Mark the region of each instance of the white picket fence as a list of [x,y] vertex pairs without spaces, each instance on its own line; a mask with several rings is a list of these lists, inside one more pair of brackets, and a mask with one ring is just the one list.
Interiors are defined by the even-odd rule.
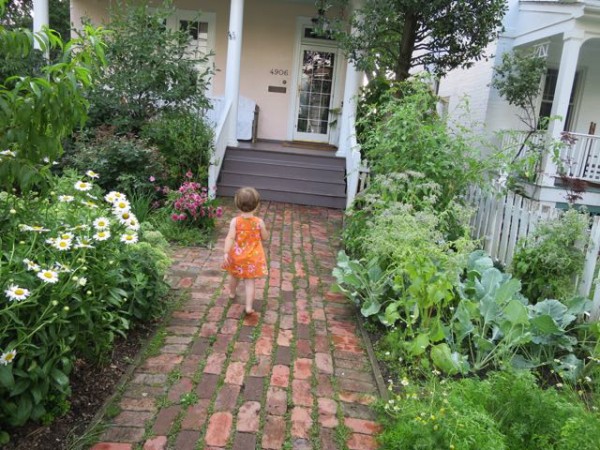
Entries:
[[[534,201],[513,193],[502,196],[489,192],[484,192],[477,188],[471,188],[467,195],[467,201],[477,209],[472,218],[471,223],[473,237],[481,239],[484,250],[493,258],[506,266],[510,264],[512,260],[519,241],[531,234],[538,224],[543,221],[558,218],[562,211],[550,208]],[[589,297],[593,295],[594,307],[593,317],[597,319],[600,314],[600,289],[594,289],[596,284],[594,279],[600,246],[600,217],[596,215],[593,219],[589,240],[585,243],[586,259],[583,272],[577,279],[578,293],[583,296]]]

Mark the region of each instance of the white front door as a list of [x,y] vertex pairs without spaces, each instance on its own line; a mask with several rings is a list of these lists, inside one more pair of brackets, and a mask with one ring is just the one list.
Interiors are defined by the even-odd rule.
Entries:
[[328,143],[331,125],[330,111],[334,92],[335,76],[337,60],[337,53],[336,48],[332,47],[302,44],[300,48],[300,57],[294,121],[293,140]]

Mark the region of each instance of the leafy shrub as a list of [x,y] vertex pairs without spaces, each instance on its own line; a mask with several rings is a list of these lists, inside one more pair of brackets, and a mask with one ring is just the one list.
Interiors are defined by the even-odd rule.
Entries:
[[437,101],[428,84],[419,79],[400,84],[399,91],[392,89],[380,97],[380,102],[377,106],[377,116],[382,119],[371,123],[360,137],[373,174],[413,171],[422,173],[426,179],[439,185],[438,201],[442,207],[466,190],[467,186],[481,179],[484,167],[478,151],[473,148],[463,135],[451,132],[444,121],[437,115],[435,107]]
[[552,389],[543,390],[538,387],[535,378],[529,372],[495,372],[485,380],[465,379],[442,384],[434,379],[421,390],[411,385],[405,380],[403,392],[379,408],[385,429],[379,437],[382,449],[437,449],[441,448],[468,449],[497,449],[526,450],[535,448],[595,450],[600,439],[600,415],[596,412],[590,412],[581,401],[568,394]]
[[91,105],[90,114],[90,126],[106,124],[114,125],[120,132],[139,132],[143,125],[162,111],[174,110],[187,111],[199,111],[209,105],[204,94],[206,89],[208,72],[198,73],[197,64],[206,63],[208,55],[195,59],[191,58],[188,49],[190,37],[187,30],[171,30],[164,25],[168,17],[174,13],[172,2],[166,2],[151,11],[147,3],[136,5],[129,3],[122,3],[111,9],[111,16],[107,28],[113,31],[108,40],[106,55],[107,63],[106,67],[99,71],[96,87],[89,95]]
[[63,164],[74,168],[79,171],[84,171],[90,169],[101,175],[99,184],[103,189],[123,191],[129,193],[138,192],[146,197],[154,195],[154,187],[151,181],[151,177],[157,177],[166,172],[167,165],[163,156],[156,148],[149,145],[144,141],[127,136],[115,136],[112,129],[108,128],[107,130],[98,131],[94,137],[81,136],[67,153]]
[[200,182],[206,182],[212,149],[213,129],[197,114],[181,111],[179,112],[165,112],[144,125],[141,132],[141,136],[147,139],[149,143],[159,149],[166,161],[168,168],[168,174],[165,178],[168,185],[173,187],[184,178],[184,174],[190,171],[204,175]]
[[[137,232],[140,227],[124,195],[112,191],[103,198],[103,192],[91,182],[98,175],[88,171],[88,179],[82,179],[69,171],[64,177],[53,179],[51,196],[0,194],[0,219],[1,242],[0,287],[4,300],[0,306],[0,426],[18,426],[29,420],[49,420],[53,412],[63,410],[69,392],[69,374],[77,357],[85,357],[94,360],[102,358],[111,347],[116,335],[124,335],[134,320],[148,320],[160,312],[160,297],[166,290],[164,277],[168,263],[163,247],[138,241],[144,237]],[[162,242],[155,235],[153,243]]]
[[522,281],[524,295],[534,302],[548,298],[562,299],[571,297],[574,293],[575,287],[575,277],[581,273],[585,260],[583,245],[588,235],[589,216],[572,209],[564,213],[558,220],[541,223],[527,239],[520,243],[511,265],[511,272]]

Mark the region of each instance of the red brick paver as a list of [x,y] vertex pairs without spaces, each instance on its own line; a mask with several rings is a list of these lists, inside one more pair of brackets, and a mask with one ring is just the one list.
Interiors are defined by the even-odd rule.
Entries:
[[213,248],[178,248],[174,250],[169,281],[173,287],[187,293],[178,309],[166,320],[161,348],[136,368],[119,401],[120,413],[112,419],[106,419],[107,429],[92,450],[167,449],[282,449],[338,449],[340,444],[336,429],[343,424],[348,429],[348,439],[343,448],[368,450],[377,448],[376,436],[380,429],[369,406],[376,399],[377,389],[355,318],[355,307],[342,296],[330,291],[343,212],[330,209],[264,202],[259,214],[266,221],[270,233],[265,248],[270,268],[269,278],[257,282],[256,314],[244,315],[242,285],[235,300],[229,300],[224,275],[220,269],[228,217],[219,223],[219,239]]

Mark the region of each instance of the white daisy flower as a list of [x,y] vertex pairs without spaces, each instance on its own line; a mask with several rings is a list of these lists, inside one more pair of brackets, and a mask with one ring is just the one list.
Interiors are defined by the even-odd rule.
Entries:
[[3,353],[0,357],[0,365],[8,365],[8,364],[13,362],[15,358],[17,353],[16,350],[11,350],[11,351]]
[[33,226],[32,228],[31,226],[31,231],[37,232],[39,233],[43,232],[47,232],[51,230],[48,229],[40,226]]
[[59,262],[56,262],[54,266],[54,268],[57,272],[64,273],[68,273],[72,272],[72,269],[70,267]]
[[136,217],[131,217],[129,220],[124,223],[127,227],[129,229],[135,231],[139,230],[140,226],[140,224]]
[[54,246],[56,241],[56,238],[48,238],[44,241],[48,244]]
[[104,241],[110,238],[110,231],[106,230],[107,231],[101,230],[99,230],[95,235],[94,233],[93,239],[99,241]]
[[65,233],[61,233],[59,236],[60,239],[66,239],[71,240],[74,238],[74,234],[71,232],[63,232]]
[[95,219],[93,223],[94,228],[98,230],[105,230],[109,228],[110,224],[109,219],[104,217],[100,217],[96,219]]
[[22,288],[16,285],[10,285],[6,291],[5,292],[6,296],[12,301],[19,300],[23,300],[27,298],[30,294],[30,291],[24,288]]
[[80,277],[77,282],[79,286],[85,286],[87,283],[87,278],[83,277]]
[[112,191],[107,194],[104,197],[106,201],[110,203],[114,203],[117,200],[126,198],[125,197],[125,195],[119,192],[115,191]]
[[71,239],[67,239],[59,238],[54,241],[53,246],[59,250],[62,251],[68,250],[70,249],[72,245],[72,241]]
[[47,163],[51,163],[50,162],[49,156],[48,158],[47,156],[43,158],[43,162],[49,164]]
[[132,218],[135,219],[135,216],[128,210],[126,211],[121,212],[117,213],[115,210],[115,214],[121,224],[126,225]]
[[121,213],[130,211],[130,204],[127,200],[123,199],[117,199],[113,204],[113,210],[115,214],[119,214]]
[[37,272],[40,271],[40,266],[32,261],[28,259],[24,259],[23,262],[26,266],[28,271],[33,271]]
[[37,274],[38,278],[42,279],[44,282],[52,284],[58,282],[58,273],[55,271],[47,269],[43,269]]
[[92,184],[88,182],[82,181],[80,180],[75,183],[74,188],[79,191],[88,191],[92,189]]
[[80,248],[93,248],[92,241],[88,238],[81,238],[79,236],[76,240],[75,248],[79,249]]
[[58,198],[59,201],[62,202],[69,203],[73,201],[74,199],[74,197],[70,195],[60,195]]
[[138,242],[138,235],[135,233],[131,234],[122,234],[120,240],[126,244],[133,244]]
[[0,151],[0,155],[3,156],[5,156],[16,157],[16,153],[10,150],[6,149],[7,150]]
[[89,170],[84,173],[89,177],[93,179],[98,178],[99,178],[99,174],[96,173],[91,170]]
[[95,209],[99,207],[98,205],[93,202],[84,200],[82,200],[81,203],[82,204],[92,209]]

